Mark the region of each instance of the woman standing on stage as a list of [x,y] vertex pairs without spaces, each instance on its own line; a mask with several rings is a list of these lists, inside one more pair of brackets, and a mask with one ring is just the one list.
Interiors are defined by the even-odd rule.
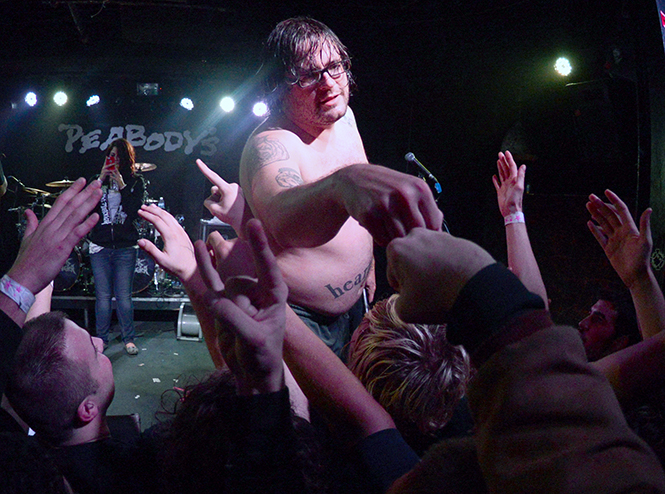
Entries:
[[108,345],[112,311],[111,299],[115,296],[123,343],[128,354],[135,355],[140,351],[134,343],[135,334],[132,295],[132,286],[138,247],[137,242],[139,235],[134,225],[139,210],[144,201],[145,185],[143,178],[135,172],[135,152],[133,147],[126,139],[117,139],[111,143],[107,151],[104,165],[97,179],[102,182],[103,195],[97,209],[101,219],[89,234],[89,249],[94,281],[96,297],[95,311],[97,336],[103,340],[105,349]]

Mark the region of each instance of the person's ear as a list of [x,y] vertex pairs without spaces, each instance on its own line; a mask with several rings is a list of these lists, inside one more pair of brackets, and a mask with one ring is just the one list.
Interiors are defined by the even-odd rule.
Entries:
[[95,401],[91,396],[87,396],[80,404],[77,410],[77,415],[80,421],[84,423],[88,423],[92,421],[100,412],[99,407]]

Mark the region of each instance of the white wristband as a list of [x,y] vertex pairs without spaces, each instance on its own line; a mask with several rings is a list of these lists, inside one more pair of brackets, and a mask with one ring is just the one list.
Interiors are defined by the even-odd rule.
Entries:
[[515,212],[517,213],[512,213],[505,216],[504,219],[504,225],[508,226],[507,225],[515,223],[525,223],[525,218],[523,212]]
[[26,288],[12,279],[8,275],[4,275],[0,280],[0,291],[15,302],[16,302],[20,309],[27,314],[35,301],[35,296]]

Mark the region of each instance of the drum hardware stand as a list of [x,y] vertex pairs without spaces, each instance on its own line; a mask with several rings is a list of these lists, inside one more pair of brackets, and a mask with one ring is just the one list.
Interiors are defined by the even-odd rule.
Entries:
[[160,288],[161,283],[160,280],[164,280],[165,271],[161,267],[160,265],[156,263],[154,272],[153,277],[153,281],[154,289],[155,293],[159,294],[162,290]]
[[185,295],[181,282],[177,278],[173,279],[159,264],[155,264],[155,273],[154,271],[151,292],[152,294],[159,297],[181,297]]
[[84,294],[93,294],[94,292],[93,287],[94,289],[94,279],[92,275],[92,271],[90,267],[83,263],[81,269],[80,281],[81,287],[81,292]]

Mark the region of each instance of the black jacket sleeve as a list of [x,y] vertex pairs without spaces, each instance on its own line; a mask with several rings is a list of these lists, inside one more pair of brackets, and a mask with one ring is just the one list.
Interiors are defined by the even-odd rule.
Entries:
[[14,356],[22,338],[22,329],[8,316],[4,312],[0,311],[0,396],[4,393],[7,383]]

